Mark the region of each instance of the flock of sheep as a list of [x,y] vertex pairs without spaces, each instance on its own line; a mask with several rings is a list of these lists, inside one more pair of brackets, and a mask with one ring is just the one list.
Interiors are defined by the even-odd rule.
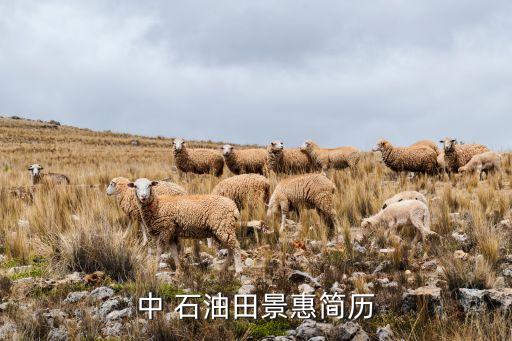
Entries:
[[[361,151],[354,147],[342,147],[331,149],[320,148],[315,142],[308,140],[299,148],[284,148],[282,141],[272,141],[267,148],[242,149],[226,144],[220,149],[188,148],[184,139],[176,138],[173,143],[174,162],[181,176],[186,173],[222,175],[225,164],[234,175],[219,182],[210,195],[189,195],[182,186],[166,180],[156,181],[140,178],[133,182],[126,178],[120,177],[112,179],[106,191],[107,195],[115,195],[119,206],[130,219],[141,224],[144,244],[150,238],[156,243],[158,259],[163,249],[169,249],[178,273],[182,270],[179,259],[180,251],[180,240],[184,238],[196,239],[196,247],[199,239],[208,238],[210,244],[211,239],[228,250],[228,256],[223,266],[226,270],[233,261],[237,275],[242,271],[240,245],[237,239],[237,232],[240,227],[240,209],[255,205],[267,205],[267,220],[277,213],[281,215],[280,232],[284,229],[289,211],[304,208],[315,209],[329,229],[329,235],[336,230],[337,220],[334,207],[335,184],[327,177],[327,170],[334,169],[353,168],[361,158]],[[500,170],[501,156],[484,146],[476,144],[460,144],[454,139],[444,139],[442,152],[433,141],[420,141],[408,147],[396,147],[386,140],[380,140],[373,151],[381,151],[384,164],[395,172],[418,172],[428,174],[466,172],[487,173]],[[430,215],[426,198],[420,192],[408,191],[400,193],[386,200],[380,212],[362,221],[362,228],[382,225],[392,232],[410,225],[417,232],[413,242],[437,235],[430,230]],[[45,180],[58,184],[66,184],[70,181],[64,174],[42,173],[41,165],[35,164],[29,167],[33,186]],[[270,172],[291,175],[280,180],[272,193],[267,176]]]

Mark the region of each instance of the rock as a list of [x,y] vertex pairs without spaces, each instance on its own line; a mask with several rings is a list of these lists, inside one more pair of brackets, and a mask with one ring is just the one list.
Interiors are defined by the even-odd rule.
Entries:
[[366,249],[365,247],[360,245],[359,243],[355,242],[353,246],[353,250],[356,252],[363,254],[366,253]]
[[508,277],[512,277],[512,268],[507,268],[502,271],[503,276]]
[[85,291],[81,291],[79,292],[73,292],[69,293],[64,301],[65,304],[75,303],[81,300],[86,297],[89,293],[90,292]]
[[338,341],[347,341],[351,340],[364,341],[368,341],[369,337],[365,331],[357,323],[351,322],[347,322],[336,326],[332,330],[330,339]]
[[67,275],[63,278],[57,281],[56,284],[59,285],[75,284],[76,283],[82,282],[82,278],[80,273],[78,272],[74,272],[72,273]]
[[95,315],[99,316],[99,317],[103,318],[113,311],[125,307],[131,303],[128,299],[122,299],[119,297],[115,297],[109,299],[102,303],[102,304],[98,309]]
[[14,323],[8,322],[0,326],[0,340],[7,340],[11,339],[13,333],[14,334],[17,330],[16,326]]
[[169,272],[157,272],[155,276],[157,279],[159,281],[166,284],[169,284],[173,282],[173,278]]
[[317,336],[315,337],[311,338],[307,341],[326,341],[326,338],[323,336]]
[[113,289],[106,287],[102,286],[104,287],[99,287],[95,289],[91,292],[89,296],[91,299],[98,300],[104,300],[112,296],[113,296],[114,292]]
[[60,324],[67,318],[67,314],[63,311],[59,309],[42,309],[44,310],[39,310],[35,312],[36,319],[37,318],[43,319],[46,321],[46,325],[51,326],[55,326]]
[[313,287],[317,288],[321,287],[320,283],[313,277],[309,274],[308,273],[297,270],[293,270],[293,272],[288,276],[288,280],[292,282],[297,283],[307,282],[313,286]]
[[115,310],[111,312],[106,316],[106,320],[109,321],[119,320],[120,319],[133,316],[132,315],[132,309],[133,308],[129,307],[121,310]]
[[458,299],[459,303],[462,307],[465,313],[483,313],[486,309],[486,304],[484,298],[486,294],[486,290],[473,289],[465,288],[458,288]]
[[245,263],[244,261],[245,266],[250,267],[248,268],[252,268],[254,264],[254,260],[251,258],[246,258]]
[[102,333],[106,336],[114,337],[115,336],[120,336],[121,332],[122,334],[123,326],[121,322],[112,322],[110,323],[109,323],[102,329]]
[[158,266],[159,271],[160,270],[167,269],[169,267],[167,263],[165,262],[160,262]]
[[320,323],[313,320],[307,320],[303,321],[293,332],[288,335],[293,336],[300,340],[309,340],[314,337],[329,335],[332,329],[332,325],[325,323]]
[[457,250],[455,251],[454,252],[454,258],[457,259],[462,260],[464,261],[468,259],[468,254],[462,250]]
[[291,336],[269,336],[262,339],[260,340],[263,341],[295,341],[296,339],[295,337]]
[[313,287],[306,283],[305,283],[298,285],[298,289],[301,294],[304,294],[309,295],[314,293],[315,291],[315,289]]
[[391,262],[386,260],[386,261],[381,262],[375,269],[373,272],[373,274],[376,274],[380,272],[384,271],[390,267],[391,266]]
[[68,336],[67,332],[65,328],[54,328],[48,333],[47,340],[50,341],[63,341],[68,340]]
[[10,268],[7,270],[7,275],[10,276],[20,273],[28,272],[29,271],[33,269],[33,266],[31,265],[27,265],[23,266],[19,266]]
[[332,286],[330,289],[330,293],[332,294],[339,293],[337,294],[342,294],[345,292],[346,286],[343,284],[341,285],[336,281]]
[[256,291],[256,287],[254,285],[250,284],[245,284],[241,286],[238,291],[238,294],[243,295],[248,294],[252,294]]
[[510,311],[512,307],[512,288],[504,288],[500,289],[487,289],[488,294],[488,298],[489,304],[492,308],[499,309],[503,311]]
[[407,313],[412,310],[417,310],[420,305],[426,304],[430,314],[438,313],[441,308],[442,310],[441,301],[441,288],[429,286],[424,286],[413,290],[409,289],[402,297],[402,310]]
[[395,337],[393,332],[389,324],[388,324],[384,327],[379,327],[376,332],[376,334],[378,341],[391,341],[395,340]]

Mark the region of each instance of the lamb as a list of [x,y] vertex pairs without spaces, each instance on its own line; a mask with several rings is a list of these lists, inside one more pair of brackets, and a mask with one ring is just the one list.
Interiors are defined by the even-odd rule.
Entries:
[[66,175],[57,173],[44,173],[40,172],[45,168],[38,164],[33,164],[28,167],[31,175],[32,185],[36,185],[42,183],[42,181],[49,183],[62,185],[63,184],[69,184],[70,182],[69,178]]
[[388,167],[394,171],[400,172],[398,171],[418,172],[430,174],[434,174],[438,172],[437,161],[437,153],[431,148],[424,145],[419,145],[408,147],[395,147],[388,141],[384,140],[380,140],[374,149],[374,151],[381,151],[383,161],[386,165]]
[[399,229],[407,227],[413,227],[416,231],[416,233],[412,243],[414,243],[420,240],[424,241],[427,236],[438,236],[435,232],[430,231],[430,213],[426,204],[418,200],[406,200],[393,203],[388,206],[375,215],[362,220],[361,228],[368,228],[377,226],[381,224],[395,232]]
[[388,206],[394,203],[403,201],[408,200],[417,200],[422,202],[426,205],[428,205],[428,202],[426,198],[422,193],[415,191],[403,191],[387,199],[384,203],[382,207],[382,209],[384,209]]
[[309,155],[298,148],[290,148],[284,149],[284,145],[283,142],[277,140],[270,143],[267,147],[267,162],[269,170],[273,171],[277,174],[282,173],[292,174],[313,172],[318,169]]
[[322,174],[306,174],[292,177],[282,180],[278,183],[273,193],[270,198],[267,213],[267,220],[280,209],[281,219],[280,231],[284,231],[287,215],[290,209],[298,210],[302,206],[309,208],[315,208],[329,229],[329,234],[334,232],[336,220],[333,201],[333,197],[335,189],[334,183]]
[[239,210],[250,205],[259,204],[257,203],[265,204],[268,202],[270,194],[270,181],[265,177],[258,174],[241,174],[223,180],[214,187],[212,194],[228,197],[235,202]]
[[475,155],[490,151],[486,146],[479,144],[458,144],[456,139],[446,138],[440,141],[443,145],[444,152],[447,171],[455,173],[458,172],[459,168],[466,165],[471,159]]
[[224,161],[222,156],[219,151],[213,149],[201,148],[186,148],[186,142],[181,138],[176,138],[173,142],[173,149],[174,161],[178,170],[185,173],[189,172],[197,174],[203,174],[212,173],[219,178],[223,173]]
[[241,149],[235,149],[232,145],[226,144],[221,148],[225,163],[231,172],[236,175],[250,173],[264,174],[265,172],[267,156],[267,152],[264,148]]
[[316,165],[321,168],[324,173],[329,169],[343,169],[348,167],[353,168],[359,160],[359,149],[351,146],[346,146],[330,149],[321,149],[313,140],[307,140],[299,147],[302,151],[306,152]]
[[235,233],[240,227],[240,214],[234,202],[230,198],[214,195],[197,195],[163,196],[156,195],[151,189],[159,183],[141,177],[134,182],[128,183],[128,187],[135,189],[137,201],[143,222],[148,228],[149,234],[157,239],[157,255],[159,260],[162,248],[169,246],[176,266],[177,273],[181,273],[178,251],[179,242],[181,238],[189,238],[196,239],[212,237],[221,245],[228,249],[228,256],[223,266],[223,270],[227,270],[230,263],[234,260],[234,264],[237,275],[242,272],[240,246]]
[[[113,178],[106,190],[107,196],[115,195],[118,203],[121,208],[131,221],[136,222],[141,222],[141,217],[133,190],[128,187],[128,183],[132,182],[128,178],[122,177]],[[185,189],[181,186],[175,183],[166,181],[159,181],[157,185],[153,187],[154,195],[183,195],[187,194]],[[142,227],[143,241],[144,246],[147,242],[147,229],[145,225],[141,224]]]
[[497,153],[491,151],[489,152],[485,152],[480,154],[474,155],[471,159],[466,165],[459,168],[458,171],[460,173],[477,171],[481,180],[483,172],[487,173],[491,171],[499,171],[501,167],[501,156]]
[[440,152],[438,147],[436,143],[434,141],[428,140],[420,140],[411,145],[410,147],[421,146],[425,146],[433,149],[436,153],[438,156]]

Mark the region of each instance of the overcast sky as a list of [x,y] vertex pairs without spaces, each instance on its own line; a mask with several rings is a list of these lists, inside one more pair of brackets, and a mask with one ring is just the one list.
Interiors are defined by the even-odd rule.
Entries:
[[46,120],[53,119],[75,126],[140,134],[265,144],[274,139],[282,139],[287,146],[299,145],[304,139],[313,139],[325,146],[348,145],[370,148],[378,138],[385,137],[395,144],[407,144],[419,139],[453,136],[468,142],[479,141],[500,149],[512,148],[512,0],[467,0],[311,1],[290,0],[220,1],[7,1],[0,1],[0,115],[15,115]]

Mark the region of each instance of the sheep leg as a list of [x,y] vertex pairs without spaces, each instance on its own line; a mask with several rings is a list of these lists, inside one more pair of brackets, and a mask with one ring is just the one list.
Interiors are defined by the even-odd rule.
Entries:
[[178,250],[177,241],[172,241],[170,244],[170,249],[171,255],[173,258],[176,268],[176,274],[181,273],[181,265],[179,259],[179,254]]
[[200,246],[199,241],[198,239],[194,239],[193,245],[194,257],[197,260],[201,259],[200,258]]
[[283,203],[280,205],[281,213],[281,219],[280,232],[282,232],[285,230],[286,224],[286,220],[289,207],[287,203]]
[[233,249],[232,248],[228,248],[228,256],[227,256],[225,261],[222,266],[221,271],[227,271],[229,267],[229,266],[234,259]]
[[213,243],[212,240],[212,238],[207,238],[207,244],[208,248],[211,248]]

